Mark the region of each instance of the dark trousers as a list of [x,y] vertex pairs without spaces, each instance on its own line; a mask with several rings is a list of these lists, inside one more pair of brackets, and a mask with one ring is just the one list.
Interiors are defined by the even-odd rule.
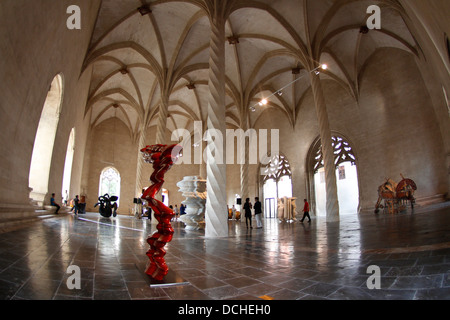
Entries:
[[310,222],[311,220],[309,213],[310,212],[304,212],[303,218],[302,218],[301,222],[303,222],[307,216],[308,220],[309,219]]
[[250,215],[250,217],[246,215],[245,217],[246,219],[246,225],[248,229],[249,221],[250,223],[250,227],[252,227],[252,219]]
[[56,209],[55,214],[59,214],[58,213],[60,209],[60,206],[57,204],[52,205],[57,208]]

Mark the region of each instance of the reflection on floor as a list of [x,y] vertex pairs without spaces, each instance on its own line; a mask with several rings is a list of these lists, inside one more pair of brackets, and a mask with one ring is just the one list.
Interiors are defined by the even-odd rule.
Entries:
[[[206,239],[201,231],[185,231],[181,223],[174,223],[176,231],[174,239],[167,247],[167,261],[170,268],[186,280],[188,284],[171,287],[149,287],[140,266],[148,262],[145,253],[148,249],[146,238],[156,227],[147,220],[139,220],[125,216],[107,219],[91,212],[76,218],[71,215],[57,217],[26,225],[19,229],[0,234],[0,299],[64,299],[125,300],[134,299],[213,300],[223,299],[244,300],[273,299],[277,300],[314,299],[450,299],[450,205],[443,204],[397,215],[369,214],[342,217],[340,223],[327,223],[319,219],[308,223],[279,223],[275,220],[265,220],[264,229],[246,229],[245,222],[229,221],[229,238]],[[367,286],[372,273],[368,273],[368,266],[377,265],[381,273],[381,289],[369,290]],[[67,280],[73,273],[67,273],[68,266],[79,266],[81,276],[81,289],[69,289]]]

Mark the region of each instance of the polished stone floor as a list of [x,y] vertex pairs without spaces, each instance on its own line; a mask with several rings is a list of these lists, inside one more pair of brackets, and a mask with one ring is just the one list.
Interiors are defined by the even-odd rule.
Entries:
[[[182,285],[164,287],[150,287],[143,271],[147,259],[145,252],[149,249],[145,239],[156,229],[148,220],[138,220],[128,216],[105,219],[92,212],[76,218],[72,215],[58,216],[25,225],[18,229],[0,233],[0,300],[67,300],[76,299],[99,300],[155,300],[251,300],[272,299],[276,300],[317,299],[343,300],[450,299],[450,205],[446,203],[396,215],[366,213],[359,216],[342,216],[340,223],[327,223],[320,219],[302,223],[280,223],[275,220],[265,220],[263,229],[246,229],[244,222],[229,221],[229,238],[206,239],[201,231],[185,231],[181,223],[174,223],[176,231],[174,239],[167,247],[167,262],[171,270],[187,282]],[[367,283],[372,274],[368,272],[368,266],[378,266],[381,273],[381,289],[368,290]],[[68,266],[79,266],[81,278],[81,289],[69,289],[67,282],[72,273],[67,273]]]

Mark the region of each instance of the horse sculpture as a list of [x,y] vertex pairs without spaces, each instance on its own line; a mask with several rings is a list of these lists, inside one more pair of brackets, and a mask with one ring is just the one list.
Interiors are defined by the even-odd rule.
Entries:
[[[390,179],[386,179],[386,182],[378,188],[378,192],[379,196],[375,209],[375,213],[379,213],[379,208],[387,208],[389,213],[392,214],[400,212],[406,210],[406,205],[409,200],[411,205],[411,209],[413,209],[415,203],[414,192],[418,189],[414,181],[410,179],[405,178],[401,174],[402,180],[398,184]],[[385,203],[384,206],[381,204],[384,199]]]

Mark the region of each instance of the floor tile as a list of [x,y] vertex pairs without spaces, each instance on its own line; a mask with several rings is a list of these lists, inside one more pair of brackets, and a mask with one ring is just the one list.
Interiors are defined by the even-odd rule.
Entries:
[[[187,283],[171,287],[150,287],[144,274],[148,247],[145,238],[155,230],[155,225],[146,220],[135,220],[131,215],[105,219],[94,213],[87,213],[80,219],[69,216],[43,220],[11,231],[0,233],[0,299],[9,300],[131,300],[260,300],[263,295],[276,300],[377,300],[450,299],[450,205],[415,212],[413,220],[410,213],[403,215],[378,215],[342,216],[340,223],[331,223],[318,219],[307,225],[279,223],[275,220],[266,220],[264,230],[247,230],[244,223],[229,221],[230,237],[217,239],[204,239],[204,231],[187,232],[181,223],[174,224],[175,232],[173,241],[166,246],[166,260],[170,269],[182,277]],[[78,290],[69,290],[66,282],[70,275],[66,272],[69,266],[79,266],[82,287]],[[378,266],[380,270],[381,290],[369,290],[366,283],[371,274],[367,272],[369,266]]]

